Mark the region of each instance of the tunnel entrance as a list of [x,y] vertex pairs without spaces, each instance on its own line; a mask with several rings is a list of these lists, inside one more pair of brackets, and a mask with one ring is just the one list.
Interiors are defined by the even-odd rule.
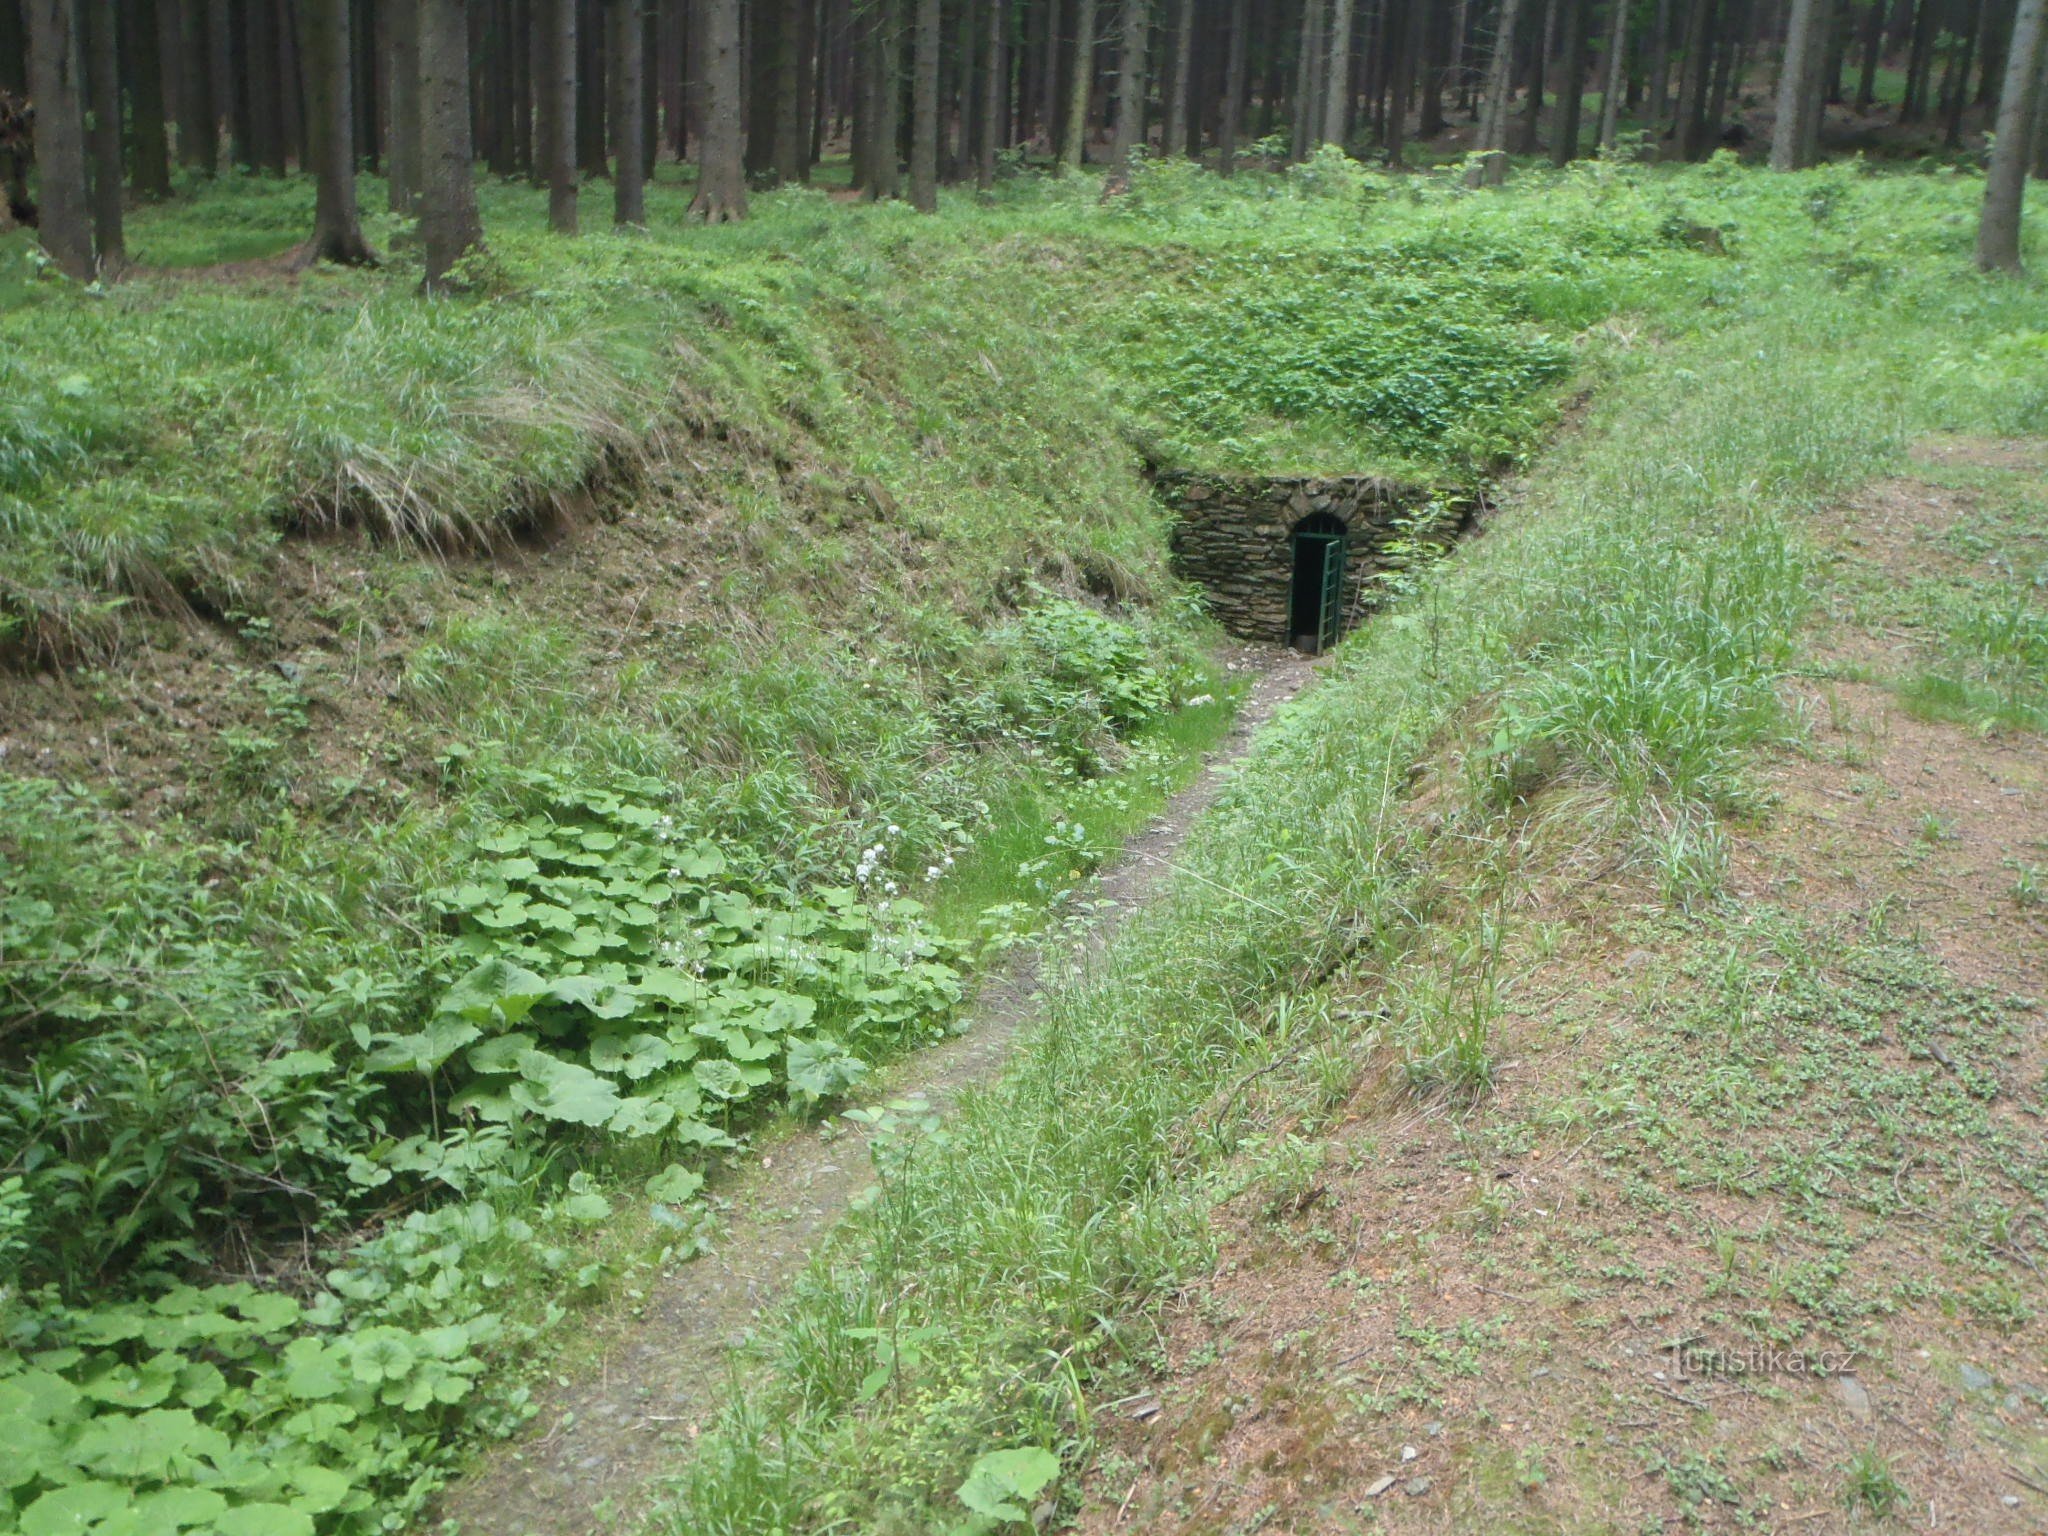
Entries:
[[1295,650],[1317,655],[1333,646],[1343,633],[1343,601],[1349,537],[1345,523],[1332,513],[1320,512],[1301,519],[1292,532],[1292,576],[1289,607],[1288,642]]
[[1377,598],[1372,575],[1404,560],[1417,537],[1449,544],[1481,504],[1481,493],[1471,488],[1404,483],[1377,476],[1269,477],[1174,470],[1154,472],[1154,490],[1171,515],[1170,537],[1174,569],[1180,577],[1199,586],[1209,609],[1225,630],[1241,639],[1319,652],[1329,649]]

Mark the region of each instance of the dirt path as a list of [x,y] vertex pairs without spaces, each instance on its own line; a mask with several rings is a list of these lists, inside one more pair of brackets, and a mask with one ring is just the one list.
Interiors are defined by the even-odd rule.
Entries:
[[[777,1144],[723,1191],[733,1205],[717,1251],[666,1276],[637,1315],[600,1339],[578,1375],[547,1397],[527,1434],[494,1450],[478,1469],[440,1498],[437,1517],[457,1521],[464,1536],[540,1536],[619,1528],[645,1498],[652,1480],[669,1471],[719,1402],[730,1346],[801,1268],[807,1256],[871,1180],[863,1144],[855,1135],[822,1136],[812,1127]],[[1311,678],[1315,664],[1286,650],[1247,647],[1232,655],[1232,667],[1255,674],[1235,724],[1196,780],[1098,876],[1096,893],[1109,916],[1058,960],[1080,965],[1101,948],[1119,915],[1145,902],[1162,879],[1194,819],[1214,797],[1258,727]],[[966,1087],[994,1076],[1036,1011],[1044,959],[1034,953],[987,980],[978,995],[969,1030],[883,1073],[870,1099],[921,1095],[943,1113]]]

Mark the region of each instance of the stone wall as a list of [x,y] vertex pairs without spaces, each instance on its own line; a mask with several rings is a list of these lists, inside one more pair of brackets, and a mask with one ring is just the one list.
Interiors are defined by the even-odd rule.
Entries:
[[1387,566],[1386,546],[1399,522],[1434,498],[1446,509],[1439,532],[1448,540],[1464,526],[1475,505],[1471,497],[1372,476],[1298,477],[1242,477],[1175,471],[1157,475],[1154,488],[1174,514],[1170,543],[1176,573],[1203,588],[1211,610],[1227,632],[1247,640],[1286,645],[1293,566],[1292,532],[1306,517],[1325,512],[1341,520],[1349,534],[1343,596],[1344,628],[1347,632],[1375,599],[1376,584],[1366,578]]

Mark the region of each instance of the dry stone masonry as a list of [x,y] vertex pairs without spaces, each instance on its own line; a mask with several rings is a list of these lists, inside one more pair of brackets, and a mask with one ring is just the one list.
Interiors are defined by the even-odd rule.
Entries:
[[[1478,506],[1474,496],[1372,476],[1242,477],[1172,470],[1156,476],[1155,490],[1175,515],[1169,543],[1177,573],[1204,588],[1211,611],[1225,630],[1243,639],[1276,644],[1295,643],[1300,616],[1295,613],[1295,534],[1306,524],[1315,529],[1341,525],[1347,544],[1341,595],[1341,629],[1347,631],[1377,599],[1380,584],[1369,579],[1390,566],[1390,545],[1425,531],[1432,540],[1448,542],[1460,532]],[[1415,514],[1433,505],[1437,508],[1426,530],[1413,527]]]

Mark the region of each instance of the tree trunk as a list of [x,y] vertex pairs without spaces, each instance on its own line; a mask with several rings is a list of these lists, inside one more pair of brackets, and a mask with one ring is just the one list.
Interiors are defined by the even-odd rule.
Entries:
[[1247,59],[1247,0],[1230,0],[1224,88],[1218,145],[1220,173],[1226,177],[1233,176],[1244,101]]
[[1578,156],[1584,81],[1587,59],[1587,7],[1591,0],[1562,0],[1565,10],[1562,70],[1550,155],[1555,166],[1565,166]]
[[1669,93],[1671,0],[1656,0],[1646,72],[1649,78],[1647,117],[1653,135],[1663,133],[1670,114],[1670,97]]
[[1951,149],[1961,147],[1963,114],[1969,102],[1969,81],[1980,39],[1985,26],[1986,7],[1982,0],[1970,0],[1968,22],[1961,40],[1959,52],[1951,55],[1951,78],[1944,102],[1944,144]]
[[579,171],[586,177],[603,179],[610,174],[606,120],[609,100],[604,0],[578,0],[577,33],[577,152]]
[[117,18],[111,0],[98,0],[79,9],[86,21],[87,73],[91,112],[92,198],[94,237],[98,269],[102,276],[117,275],[127,262],[123,221],[123,154]]
[[1393,71],[1389,96],[1386,140],[1390,167],[1404,168],[1408,136],[1408,123],[1419,86],[1422,34],[1427,22],[1430,0],[1386,0],[1399,26],[1398,37],[1391,44],[1390,61]]
[[571,236],[578,233],[579,179],[576,150],[577,90],[577,0],[538,0],[547,43],[538,62],[543,70],[539,99],[542,142],[549,196],[549,224],[554,233]]
[[1717,0],[1690,0],[1673,143],[1675,158],[1689,161],[1699,158],[1703,148],[1707,95],[1710,78],[1712,15]]
[[87,176],[84,104],[81,78],[82,53],[73,0],[28,0],[28,84],[35,105],[34,148],[39,184],[38,233],[42,246],[62,272],[79,281],[90,281],[96,273]]
[[643,115],[643,29],[637,0],[606,0],[607,72],[610,95],[608,117],[613,166],[615,226],[644,226],[646,221],[644,204],[645,146]]
[[1005,20],[1006,12],[1004,0],[988,0],[983,59],[982,124],[976,170],[977,188],[984,193],[994,187],[996,161],[1004,116],[1003,107],[1007,93]]
[[1423,141],[1432,140],[1442,133],[1446,125],[1443,102],[1445,74],[1449,64],[1449,52],[1454,34],[1455,13],[1463,6],[1445,6],[1439,3],[1423,6],[1421,94],[1417,135]]
[[1626,0],[1610,0],[1610,26],[1603,75],[1602,105],[1598,144],[1602,153],[1612,153],[1618,134],[1618,117],[1625,86],[1626,72],[1625,67],[1628,7]]
[[207,0],[184,0],[180,9],[180,70],[178,151],[181,162],[210,176],[217,172],[219,128],[217,104],[213,95]]
[[1048,154],[1056,157],[1060,150],[1063,99],[1058,92],[1060,60],[1062,56],[1060,27],[1062,0],[1044,0],[1045,20],[1042,47],[1041,77],[1040,122]]
[[1935,25],[1936,0],[1920,0],[1914,14],[1904,96],[1898,118],[1899,123],[1915,122],[1924,115],[1926,82],[1931,66],[1932,47],[1937,29]]
[[1501,0],[1476,146],[1478,154],[1465,173],[1467,186],[1501,185],[1507,173],[1507,145],[1514,60],[1515,33],[1522,0]]
[[1779,76],[1770,159],[1771,169],[1779,171],[1802,169],[1812,164],[1812,148],[1802,131],[1805,121],[1805,96],[1811,73],[1811,53],[1818,43],[1820,0],[1792,0],[1789,29]]
[[420,14],[417,5],[395,4],[389,7],[387,47],[388,55],[390,132],[387,154],[389,208],[393,213],[412,214],[418,210],[422,176],[420,69]]
[[911,202],[920,213],[937,211],[941,20],[941,0],[916,0],[914,52],[912,144],[911,155]]
[[1191,71],[1193,64],[1194,0],[1176,0],[1173,13],[1172,52],[1169,58],[1163,106],[1162,157],[1178,156],[1187,152],[1192,88]]
[[2018,273],[2022,270],[2021,236],[2023,199],[2040,83],[2044,0],[2019,0],[2008,50],[1976,247],[1976,264],[1980,270]]
[[307,83],[309,155],[316,180],[316,203],[313,233],[308,252],[312,258],[348,265],[372,265],[375,259],[361,231],[357,198],[349,0],[301,0],[303,15],[302,33]]
[[276,63],[281,47],[274,0],[243,0],[244,29],[241,68],[247,73],[249,105],[249,153],[254,169],[282,178],[288,170],[285,120],[286,100]]
[[1542,25],[1537,34],[1531,38],[1532,48],[1529,63],[1528,85],[1523,116],[1518,133],[1518,151],[1525,155],[1534,155],[1541,146],[1540,133],[1542,109],[1546,87],[1547,65],[1555,30],[1557,0],[1545,0]]
[[511,0],[506,47],[510,62],[510,162],[513,174],[523,177],[531,184],[538,185],[534,140],[535,115],[533,107],[536,94],[533,11],[542,0]]
[[816,47],[816,0],[785,0],[781,49],[777,57],[775,76],[775,108],[772,121],[771,169],[780,183],[799,183],[808,179],[810,164],[810,105],[815,86],[812,58]]
[[472,145],[467,0],[418,0],[419,25],[421,185],[420,218],[425,260],[425,287],[431,292],[443,287],[456,264],[483,244],[475,191]]
[[1871,0],[1866,11],[1858,89],[1855,98],[1855,109],[1859,114],[1868,113],[1874,103],[1876,78],[1882,51],[1884,12],[1884,0]]
[[[124,0],[122,30],[130,92],[134,189],[139,197],[158,200],[169,195],[170,180],[163,69],[157,0]],[[11,4],[11,0],[0,0],[0,5]]]
[[1351,95],[1353,12],[1353,0],[1334,0],[1327,51],[1328,59],[1323,118],[1319,137],[1321,142],[1342,146],[1349,136]]
[[1074,41],[1071,55],[1072,68],[1066,105],[1065,125],[1059,156],[1058,169],[1062,174],[1084,165],[1090,101],[1094,80],[1096,0],[1078,0]]
[[1301,22],[1297,37],[1296,77],[1291,111],[1292,125],[1290,152],[1293,161],[1305,161],[1317,147],[1322,126],[1320,110],[1320,76],[1328,0],[1303,0]]
[[1141,150],[1146,142],[1145,113],[1147,88],[1146,57],[1149,35],[1149,0],[1122,0],[1122,20],[1118,70],[1118,87],[1113,146],[1113,168],[1117,175],[1127,175],[1133,150]]
[[705,116],[699,148],[700,176],[690,213],[712,223],[742,220],[747,214],[747,191],[744,172],[742,136],[742,71],[739,0],[702,0],[701,14],[704,24],[704,72]]

